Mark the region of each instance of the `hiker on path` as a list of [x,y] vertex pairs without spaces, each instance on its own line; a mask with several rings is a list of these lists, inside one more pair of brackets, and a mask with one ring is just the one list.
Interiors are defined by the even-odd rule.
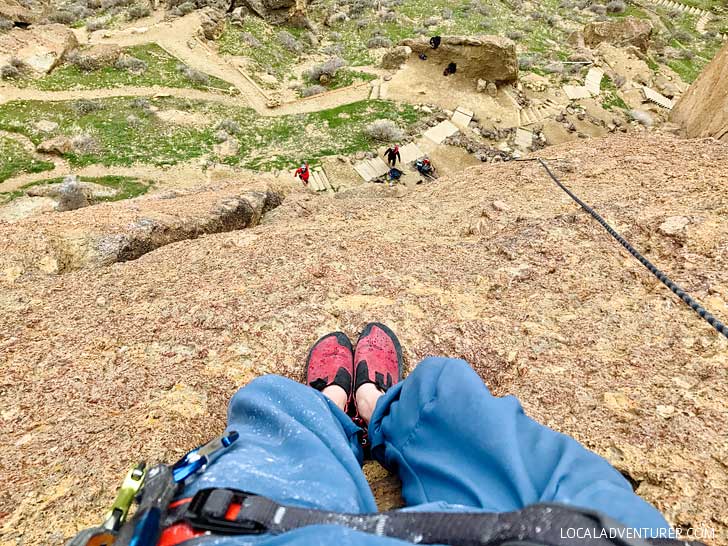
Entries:
[[394,167],[396,165],[396,161],[399,160],[401,164],[401,156],[399,150],[399,146],[396,144],[386,150],[384,153],[387,159],[387,162],[390,167]]
[[300,168],[295,171],[294,176],[300,178],[305,186],[309,186],[308,185],[310,174],[310,170],[307,162],[302,164]]
[[429,43],[433,50],[436,50],[440,45],[441,41],[441,37],[439,36],[434,36],[430,38]]
[[456,74],[457,66],[455,62],[450,62],[447,66],[443,72],[443,75],[447,77],[448,76],[452,74]]
[[[402,480],[402,498],[414,515],[421,511],[459,512],[510,512],[537,503],[557,503],[603,513],[644,536],[675,536],[660,512],[634,493],[628,481],[604,459],[584,447],[572,438],[554,431],[527,417],[515,396],[494,397],[468,363],[458,359],[429,357],[418,364],[403,381],[403,351],[395,334],[383,324],[370,323],[362,330],[355,347],[343,332],[333,332],[316,341],[306,359],[306,385],[275,375],[259,377],[235,393],[228,408],[228,431],[237,431],[240,437],[200,474],[189,478],[179,498],[189,498],[203,488],[229,488],[249,492],[289,506],[264,509],[272,526],[296,517],[290,506],[358,514],[377,512],[377,504],[361,468],[364,454],[360,439],[365,428],[373,457]],[[329,521],[327,525],[312,525],[309,520],[280,534],[200,536],[204,533],[183,522],[166,529],[159,544],[173,546],[196,535],[195,545],[238,546],[251,543],[267,546],[326,544],[380,546],[404,546],[409,543],[384,536],[384,519],[376,534],[345,528],[357,524]],[[528,524],[537,533],[561,523],[556,519]],[[216,504],[214,510],[234,519],[239,507]],[[580,546],[584,542],[564,539],[563,546]],[[526,544],[524,538],[508,544]],[[413,528],[412,542],[420,536]],[[613,544],[607,540],[588,544]]]

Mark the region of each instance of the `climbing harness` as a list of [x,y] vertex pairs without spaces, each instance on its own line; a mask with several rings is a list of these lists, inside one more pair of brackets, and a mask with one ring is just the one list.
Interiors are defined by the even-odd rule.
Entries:
[[719,333],[728,338],[728,327],[720,321],[665,274],[648,260],[617,232],[591,207],[583,201],[565,186],[554,174],[543,159],[539,158],[516,159],[516,161],[538,161],[553,181],[578,204],[604,227],[609,234],[614,238],[634,257],[665,285]]

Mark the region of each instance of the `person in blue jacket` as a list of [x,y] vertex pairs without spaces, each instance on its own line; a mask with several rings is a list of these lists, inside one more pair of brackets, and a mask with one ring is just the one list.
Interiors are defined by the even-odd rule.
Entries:
[[[474,370],[463,360],[434,357],[423,360],[402,381],[402,350],[396,335],[384,324],[370,323],[364,328],[354,348],[345,333],[334,332],[318,340],[308,354],[306,386],[273,374],[256,379],[233,395],[228,411],[228,430],[236,430],[241,437],[209,467],[186,483],[183,497],[189,497],[204,487],[234,488],[265,496],[284,504],[339,512],[360,513],[377,512],[377,505],[362,470],[361,427],[349,416],[355,413],[367,429],[372,457],[400,477],[405,510],[505,512],[519,510],[534,503],[553,502],[599,511],[629,527],[661,537],[672,530],[659,511],[634,493],[628,481],[609,463],[568,436],[555,432],[528,417],[514,396],[494,397]],[[197,544],[263,544],[268,546],[325,544],[394,546],[408,543],[335,525],[313,525],[279,535],[203,536],[195,539]]]

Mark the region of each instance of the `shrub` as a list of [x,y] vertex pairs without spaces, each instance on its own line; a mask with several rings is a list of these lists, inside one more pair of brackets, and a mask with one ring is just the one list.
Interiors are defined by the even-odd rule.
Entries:
[[594,13],[598,15],[605,15],[607,10],[606,6],[602,4],[591,4],[588,9]]
[[71,12],[67,10],[63,10],[61,11],[57,11],[50,15],[49,19],[53,22],[66,25],[71,25],[76,22],[80,19]]
[[507,37],[512,40],[517,41],[521,40],[524,36],[524,33],[516,30],[517,31],[511,31],[507,33],[506,34]]
[[634,120],[646,127],[649,127],[653,125],[653,121],[652,117],[648,112],[641,110],[636,110],[634,109],[629,112],[630,117]]
[[439,19],[435,17],[429,17],[423,21],[423,26],[428,27],[435,26],[439,24]]
[[478,27],[484,30],[491,29],[493,25],[494,24],[490,21],[486,20],[481,20]]
[[323,93],[327,91],[327,88],[321,85],[313,85],[301,89],[300,93],[301,97],[307,97]]
[[0,32],[8,31],[14,27],[14,23],[11,21],[2,17],[0,17]]
[[564,71],[564,67],[563,63],[559,62],[552,62],[543,67],[543,71],[547,73],[556,74],[562,74]]
[[691,60],[695,57],[695,53],[691,50],[687,49],[680,49],[678,53],[680,59],[685,60]]
[[186,1],[179,5],[173,10],[174,14],[178,14],[179,16],[183,16],[193,12],[196,8],[196,4],[190,1]]
[[251,47],[256,48],[261,47],[261,42],[254,36],[248,32],[244,32],[240,37],[241,41],[247,45]]
[[105,19],[95,19],[89,20],[86,24],[86,29],[88,32],[92,32],[100,30],[106,28],[108,21]]
[[280,44],[286,49],[292,52],[297,53],[301,52],[303,48],[293,35],[286,31],[282,30],[277,34],[277,38]]
[[544,16],[542,13],[538,12],[531,12],[530,14],[530,18],[534,20],[540,20],[544,18]]
[[141,125],[141,118],[140,118],[134,114],[131,114],[127,116],[126,121],[128,125],[135,127]]
[[79,154],[87,154],[95,152],[99,149],[99,145],[96,139],[90,135],[85,133],[77,135],[72,138],[72,144],[75,152]]
[[356,23],[356,28],[359,30],[366,28],[370,23],[369,19],[363,18],[361,19],[356,20],[355,25]]
[[144,73],[147,70],[148,66],[145,61],[129,55],[123,55],[115,62],[115,68],[118,70],[124,70],[137,75]]
[[687,44],[693,42],[693,37],[690,33],[683,30],[676,30],[673,34],[672,38],[678,41],[678,42]]
[[76,50],[67,55],[66,60],[70,63],[74,65],[78,68],[83,71],[90,72],[94,71],[100,68],[97,60],[82,53]]
[[380,21],[385,22],[397,22],[397,16],[395,12],[389,11],[388,12],[382,13],[379,18],[380,18]]
[[618,75],[613,79],[615,87],[620,88],[624,86],[626,82],[626,78],[622,75]]
[[21,71],[16,67],[11,64],[7,64],[0,67],[0,79],[6,80],[13,79],[18,79],[21,75]]
[[321,50],[323,54],[333,56],[339,56],[343,54],[343,46],[340,44],[330,44],[326,46]]
[[452,9],[448,8],[444,8],[441,12],[442,19],[447,20],[448,20],[452,19],[453,15],[453,13]]
[[86,195],[76,176],[68,175],[64,180],[60,186],[58,192],[58,211],[66,211],[75,210],[89,205],[90,204]]
[[74,102],[72,106],[75,112],[80,116],[86,115],[99,110],[103,109],[103,106],[99,103],[95,101],[86,99],[79,99]]
[[381,36],[374,36],[368,40],[366,44],[367,48],[371,49],[380,48],[392,48],[392,42],[388,38]]
[[130,106],[135,109],[141,110],[145,115],[150,116],[155,116],[155,111],[152,106],[148,99],[142,98],[137,98],[131,101]]
[[341,57],[333,57],[324,63],[314,66],[310,69],[304,72],[304,76],[308,79],[315,82],[319,82],[324,75],[333,78],[340,68],[344,67],[346,63]]
[[332,32],[330,33],[329,33],[328,37],[331,41],[338,42],[342,40],[342,36],[341,33],[337,32]]
[[386,119],[381,120],[377,120],[373,122],[366,127],[366,134],[373,139],[380,141],[387,141],[392,142],[401,140],[403,137],[403,132],[393,121]]
[[106,10],[113,8],[126,7],[134,3],[134,0],[101,0],[101,9]]
[[532,68],[535,64],[536,60],[532,57],[523,57],[519,59],[519,69],[522,70],[528,70]]
[[616,14],[624,13],[626,10],[626,3],[622,0],[612,0],[607,4],[606,9],[607,13],[611,13]]
[[202,72],[183,64],[177,65],[177,70],[187,79],[191,82],[196,84],[205,85],[209,85],[209,76]]
[[214,140],[218,143],[222,143],[230,139],[231,135],[227,132],[224,130],[217,130],[213,135]]
[[217,124],[217,129],[224,131],[230,135],[237,135],[242,133],[242,128],[235,120],[231,119],[224,119]]
[[326,24],[330,26],[346,21],[347,17],[346,13],[342,12],[336,12],[329,16],[327,20],[326,19]]
[[141,19],[145,17],[148,17],[151,13],[149,6],[136,4],[129,8],[127,15],[127,19],[130,21]]

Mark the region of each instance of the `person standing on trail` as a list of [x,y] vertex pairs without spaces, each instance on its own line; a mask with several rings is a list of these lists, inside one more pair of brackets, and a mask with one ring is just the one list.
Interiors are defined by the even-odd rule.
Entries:
[[439,36],[434,36],[430,38],[429,43],[433,50],[436,50],[440,45],[441,41],[441,37]]
[[396,165],[396,161],[399,160],[401,164],[401,156],[399,150],[399,146],[396,144],[386,150],[384,153],[387,159],[387,162],[390,167],[394,167]]
[[310,174],[310,170],[307,162],[302,164],[300,168],[295,171],[294,176],[300,178],[302,181],[304,186],[308,186]]
[[[633,491],[629,482],[605,460],[566,435],[557,433],[527,416],[515,396],[494,397],[478,375],[463,359],[430,357],[422,361],[405,378],[402,345],[392,330],[382,323],[369,323],[362,329],[355,346],[342,331],[323,335],[307,353],[304,385],[274,374],[258,378],[238,390],[228,406],[228,426],[223,436],[191,452],[172,467],[181,473],[166,515],[155,518],[156,534],[150,532],[150,520],[131,519],[121,531],[143,529],[148,540],[139,546],[190,544],[196,546],[298,546],[321,544],[376,546],[403,546],[407,544],[583,546],[647,545],[643,538],[675,538],[675,533],[660,513]],[[377,503],[361,468],[367,452],[402,481],[402,498],[408,510],[377,514]],[[222,452],[213,460],[185,472],[203,453]],[[681,540],[660,540],[661,546],[685,546]],[[72,546],[91,546],[91,541],[76,541]]]

